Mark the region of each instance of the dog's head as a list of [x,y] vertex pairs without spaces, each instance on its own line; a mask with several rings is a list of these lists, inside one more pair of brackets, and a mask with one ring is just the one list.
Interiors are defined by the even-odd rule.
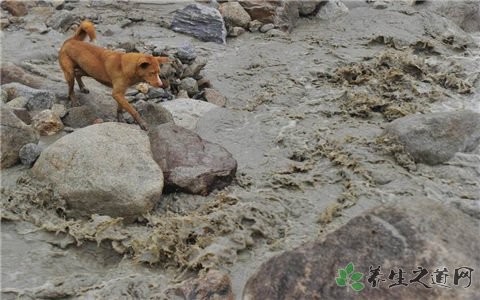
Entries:
[[168,63],[169,61],[168,57],[157,57],[149,56],[145,55],[139,59],[137,67],[137,75],[145,81],[154,87],[163,87],[164,85],[161,80],[159,76],[160,70],[160,64],[164,63]]

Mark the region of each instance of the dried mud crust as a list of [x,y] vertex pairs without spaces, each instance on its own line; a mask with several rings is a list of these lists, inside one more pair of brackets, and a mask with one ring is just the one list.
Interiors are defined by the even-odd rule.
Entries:
[[431,103],[446,98],[448,91],[460,94],[472,94],[472,85],[464,79],[465,75],[459,66],[452,66],[445,70],[439,67],[439,63],[430,61],[415,54],[412,49],[404,51],[389,49],[364,62],[347,64],[337,68],[331,72],[317,74],[317,78],[312,82],[317,86],[329,84],[348,88],[339,99],[341,103],[340,108],[343,113],[353,117],[369,118],[375,113],[380,113],[387,122],[413,113],[426,111]]
[[274,240],[282,234],[281,215],[257,203],[241,202],[235,196],[222,192],[211,198],[194,211],[177,213],[170,211],[145,215],[143,221],[130,225],[124,225],[121,218],[112,218],[108,216],[92,215],[89,220],[65,218],[66,204],[51,187],[37,182],[26,175],[19,178],[15,190],[2,188],[1,195],[6,200],[2,202],[1,217],[3,221],[26,221],[50,232],[63,233],[67,236],[64,247],[73,244],[80,246],[83,242],[110,243],[114,251],[138,262],[167,268],[172,267],[180,272],[214,268],[234,262],[238,252],[252,247],[258,239]]

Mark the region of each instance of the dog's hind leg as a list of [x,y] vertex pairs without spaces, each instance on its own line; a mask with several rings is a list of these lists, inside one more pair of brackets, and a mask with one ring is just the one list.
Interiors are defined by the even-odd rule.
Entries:
[[64,73],[64,76],[68,85],[68,96],[72,103],[72,106],[78,106],[78,102],[74,93],[74,80],[75,82],[74,73],[75,65],[73,61],[67,56],[62,56],[61,54],[59,61],[60,61],[60,65]]
[[75,68],[75,78],[79,86],[81,92],[87,94],[89,93],[89,91],[85,86],[81,78],[84,76],[89,76],[83,70],[79,68]]
[[117,118],[118,122],[124,123],[125,121],[124,117],[123,116],[123,109],[119,102],[117,105]]

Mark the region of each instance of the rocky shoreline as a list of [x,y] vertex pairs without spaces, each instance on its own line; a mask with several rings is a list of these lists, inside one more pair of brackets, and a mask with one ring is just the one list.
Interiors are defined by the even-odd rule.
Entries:
[[[480,44],[480,9],[475,1],[276,1],[243,0],[158,3],[154,1],[72,1],[2,2],[1,204],[2,232],[2,299],[70,298],[75,299],[342,299],[354,295],[364,299],[449,298],[474,299],[480,292],[475,271],[469,288],[467,273],[454,286],[454,268],[480,268],[478,229],[480,225]],[[163,90],[140,85],[129,90],[127,96],[152,128],[147,134],[133,124],[115,123],[116,105],[108,88],[86,78],[90,94],[78,94],[81,106],[73,108],[67,100],[67,88],[57,61],[58,49],[84,17],[96,23],[99,45],[120,51],[170,56],[174,62],[163,69],[162,77],[169,85]],[[338,270],[353,262],[361,278],[338,285]],[[370,267],[381,266],[384,281],[374,288],[368,279]],[[433,273],[446,267],[449,271],[449,289],[440,287]],[[430,287],[414,281],[416,271],[429,270],[423,279]],[[399,268],[406,272],[404,286],[388,287],[398,281]]]

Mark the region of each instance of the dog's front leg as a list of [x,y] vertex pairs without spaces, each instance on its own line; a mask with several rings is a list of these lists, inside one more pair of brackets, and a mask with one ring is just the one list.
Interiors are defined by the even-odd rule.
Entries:
[[121,115],[122,109],[126,110],[135,120],[143,130],[148,130],[148,127],[146,122],[141,118],[139,113],[137,112],[135,108],[131,106],[127,100],[124,95],[125,94],[125,90],[116,90],[114,89],[112,94],[113,98],[117,101],[118,105],[117,112],[117,119]]

